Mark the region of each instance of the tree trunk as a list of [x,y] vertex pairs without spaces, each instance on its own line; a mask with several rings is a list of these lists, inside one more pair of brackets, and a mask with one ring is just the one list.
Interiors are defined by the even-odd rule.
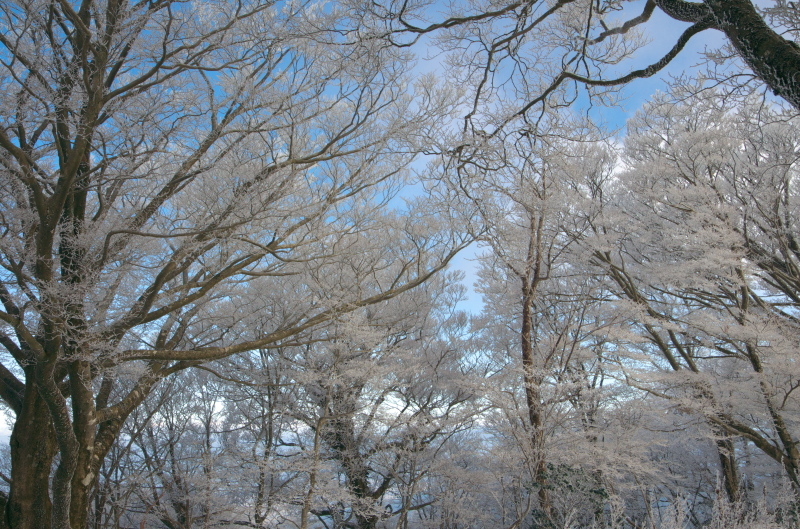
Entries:
[[51,525],[52,505],[50,497],[50,478],[53,460],[58,450],[48,408],[35,387],[33,369],[29,366],[26,370],[26,387],[23,403],[14,425],[10,439],[11,459],[11,488],[5,512],[5,523],[9,529],[48,529]]
[[717,432],[718,428],[714,428],[715,433],[724,435],[724,438],[716,440],[716,445],[723,477],[723,482],[725,487],[727,498],[730,503],[735,503],[740,500],[739,493],[739,482],[740,482],[733,440],[723,432]]
[[89,511],[89,502],[90,494],[96,483],[99,470],[99,463],[94,460],[95,443],[97,431],[96,422],[96,413],[93,393],[91,389],[91,375],[89,363],[82,361],[74,361],[69,369],[73,414],[73,427],[79,447],[77,452],[75,472],[72,477],[70,504],[70,524],[72,529],[83,529],[87,527]]
[[800,110],[800,46],[793,41],[784,38],[767,25],[750,0],[706,0],[702,3],[688,2],[681,0],[655,0],[656,4],[668,15],[678,20],[695,23],[705,20],[710,20],[714,28],[724,33],[738,54],[761,80],[765,82],[774,93],[784,98],[796,108]]
[[332,412],[335,418],[329,421],[329,430],[326,431],[325,440],[335,454],[335,458],[339,461],[346,479],[346,486],[354,498],[351,506],[354,522],[350,521],[350,526],[356,529],[375,529],[379,519],[374,507],[375,503],[369,481],[369,472],[365,458],[360,451],[355,435],[355,426],[353,418],[357,405],[351,400],[353,396],[334,393]]
[[735,49],[753,71],[760,78],[778,95],[786,99],[796,108],[800,109],[800,48],[795,42],[785,39],[767,25],[749,0],[707,0],[706,3],[714,14],[719,29],[723,31]]
[[532,316],[533,289],[524,282],[523,293],[521,340],[524,385],[528,412],[528,418],[531,429],[531,447],[536,458],[533,478],[538,488],[538,496],[541,510],[549,519],[552,515],[552,504],[547,486],[546,473],[546,463],[544,455],[544,435],[540,386],[541,382],[540,377],[535,374],[535,365],[532,339],[533,327]]

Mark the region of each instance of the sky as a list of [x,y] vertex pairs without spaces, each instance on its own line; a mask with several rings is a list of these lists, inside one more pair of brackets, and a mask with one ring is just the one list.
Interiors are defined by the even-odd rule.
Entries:
[[[619,109],[605,109],[607,118],[622,126],[625,120],[641,107],[657,91],[664,90],[669,80],[682,74],[700,71],[704,66],[703,51],[720,48],[726,42],[721,32],[714,30],[707,30],[693,37],[682,52],[667,66],[659,73],[650,78],[635,80],[623,89],[626,99],[624,106]],[[681,33],[691,25],[674,20],[657,9],[648,23],[644,26],[646,35],[650,43],[638,51],[633,60],[636,68],[644,67],[659,59],[672,47]]]

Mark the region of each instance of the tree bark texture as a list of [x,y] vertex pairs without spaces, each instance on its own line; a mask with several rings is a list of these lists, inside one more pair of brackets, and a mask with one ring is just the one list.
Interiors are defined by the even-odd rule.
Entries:
[[800,110],[800,46],[793,41],[786,39],[769,27],[749,0],[706,0],[701,4],[688,2],[681,0],[655,0],[656,4],[668,15],[678,20],[695,23],[709,20],[713,28],[723,32],[740,56],[760,79],[777,95],[783,97],[796,108]]

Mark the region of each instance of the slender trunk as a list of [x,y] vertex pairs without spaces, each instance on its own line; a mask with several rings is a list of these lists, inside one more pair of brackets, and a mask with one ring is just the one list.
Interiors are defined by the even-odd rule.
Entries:
[[724,435],[724,437],[716,441],[717,450],[720,462],[724,485],[729,503],[735,503],[740,499],[739,482],[739,476],[733,441],[730,437],[722,432],[717,432],[715,427],[715,433]]
[[317,474],[319,466],[320,444],[320,432],[327,418],[323,416],[318,419],[316,426],[314,438],[313,457],[312,467],[309,472],[309,478],[308,489],[303,502],[300,520],[299,529],[308,529],[313,499],[316,489]]
[[524,286],[522,313],[521,344],[524,382],[529,424],[531,428],[531,447],[535,457],[533,478],[538,488],[538,496],[541,509],[548,518],[552,516],[552,503],[547,486],[546,473],[546,463],[544,455],[544,445],[543,414],[540,388],[541,382],[540,378],[535,372],[535,363],[533,350],[532,289]]
[[783,448],[781,462],[791,482],[795,493],[800,492],[800,452],[797,447],[798,442],[793,437],[791,432],[778,408],[773,401],[773,391],[766,381],[760,356],[756,347],[751,344],[747,344],[746,348],[749,359],[754,370],[759,375],[759,387],[770,415],[773,426]]
[[[701,372],[688,350],[681,342],[678,335],[673,331],[668,331],[668,337],[663,337],[655,327],[646,323],[642,325],[647,332],[647,338],[657,348],[667,361],[674,372],[682,372],[684,368],[679,359],[683,359],[687,370],[699,375]],[[717,438],[716,447],[725,488],[729,501],[734,502],[739,499],[739,475],[732,441],[729,434],[712,423],[708,422],[712,434]],[[594,255],[599,260],[607,264],[609,276],[620,286],[625,297],[636,303],[644,309],[652,319],[663,319],[662,315],[652,309],[646,300],[640,293],[634,279],[625,272],[623,268],[614,265],[608,253],[598,253]],[[707,385],[701,382],[695,382],[694,385],[697,390],[697,396],[709,402],[714,410],[721,410],[713,392]],[[719,412],[719,416],[723,418],[724,414]]]

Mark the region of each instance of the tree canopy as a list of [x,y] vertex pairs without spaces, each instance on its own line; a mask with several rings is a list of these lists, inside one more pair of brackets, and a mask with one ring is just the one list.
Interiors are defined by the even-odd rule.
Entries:
[[[338,2],[14,0],[0,4],[0,397],[12,431],[0,465],[0,527],[15,529],[277,527],[374,528],[461,527],[546,528],[797,527],[800,496],[800,373],[796,364],[800,302],[797,112],[800,108],[800,10],[790,1],[755,6],[749,0],[535,0],[523,2],[342,1]],[[630,118],[625,132],[609,131],[588,109],[617,106],[624,85],[658,73],[689,47],[693,36],[713,29],[725,35],[726,47],[705,52],[708,69],[674,80]],[[686,25],[655,61],[643,66],[637,56],[658,11]],[[482,311],[463,311],[463,275],[445,269],[469,245],[478,248],[476,288],[484,298]],[[438,72],[419,73],[435,55]]]

